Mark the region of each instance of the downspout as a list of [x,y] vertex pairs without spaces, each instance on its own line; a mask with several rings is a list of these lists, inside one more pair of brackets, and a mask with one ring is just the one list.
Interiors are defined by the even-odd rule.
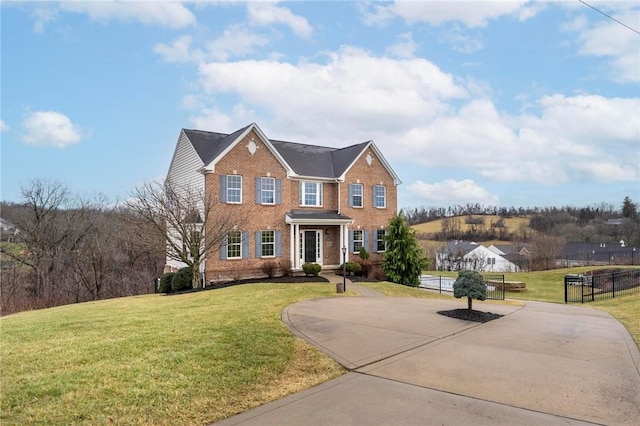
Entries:
[[341,187],[340,180],[338,179],[336,179],[336,183],[338,184],[338,213],[340,216],[341,212]]

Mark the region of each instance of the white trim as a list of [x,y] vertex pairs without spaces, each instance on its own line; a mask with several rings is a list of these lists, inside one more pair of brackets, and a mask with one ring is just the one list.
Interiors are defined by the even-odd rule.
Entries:
[[393,170],[380,151],[371,139],[354,160],[345,170],[339,178],[341,181],[345,181],[346,175],[349,171],[354,165],[362,156],[366,152],[368,148],[371,148],[376,156],[380,161],[383,166],[391,176],[393,179],[395,187],[403,183],[402,182],[397,175]]
[[258,136],[280,163],[284,167],[287,172],[287,176],[291,176],[293,174],[293,170],[272,144],[256,123],[254,122],[249,125],[232,143],[207,165],[203,168],[209,171],[214,170],[217,163],[223,158],[243,139],[253,130],[257,133]]

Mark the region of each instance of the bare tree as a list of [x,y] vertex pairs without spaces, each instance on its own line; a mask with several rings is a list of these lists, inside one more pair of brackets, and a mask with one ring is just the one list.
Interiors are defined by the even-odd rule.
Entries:
[[67,187],[59,182],[51,182],[43,180],[34,180],[26,187],[21,188],[25,207],[21,214],[13,219],[15,224],[20,230],[22,240],[26,248],[18,254],[3,249],[3,253],[14,260],[30,268],[35,275],[32,290],[35,297],[52,297],[52,292],[67,284],[66,269],[67,254],[78,249],[80,242],[88,230],[85,219],[87,212],[77,198],[71,195]]
[[137,216],[148,224],[153,233],[166,237],[167,258],[187,264],[193,271],[193,288],[202,287],[200,268],[208,253],[222,244],[230,231],[241,228],[247,221],[246,216],[238,213],[236,209],[229,209],[227,205],[216,204],[213,196],[195,187],[181,186],[167,180],[165,183],[147,182],[133,191],[131,199],[126,202],[126,206]]

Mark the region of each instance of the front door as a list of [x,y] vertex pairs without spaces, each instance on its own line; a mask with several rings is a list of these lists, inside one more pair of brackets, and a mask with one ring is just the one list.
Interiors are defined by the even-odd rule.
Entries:
[[320,257],[320,233],[316,230],[305,230],[302,237],[303,243],[303,259],[304,263],[316,263],[321,264]]

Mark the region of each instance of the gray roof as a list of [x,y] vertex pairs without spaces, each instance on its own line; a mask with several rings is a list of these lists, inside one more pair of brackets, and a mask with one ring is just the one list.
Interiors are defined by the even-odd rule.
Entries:
[[301,220],[301,219],[324,220],[352,220],[352,218],[339,213],[335,210],[331,211],[318,211],[320,210],[312,211],[294,210],[287,213],[287,215],[292,219]]
[[442,253],[463,256],[479,247],[480,244],[462,240],[454,240],[449,242],[448,242],[446,246],[441,250]]
[[183,129],[184,132],[202,161],[205,165],[209,163],[226,149],[249,125],[231,134],[203,131],[199,130]]
[[[274,148],[297,175],[322,178],[339,178],[365,149],[369,142],[365,142],[343,148],[337,148],[312,145],[276,140],[268,140]],[[231,134],[204,131],[198,130],[182,129],[205,165],[209,164],[236,140],[249,126],[247,126]]]

